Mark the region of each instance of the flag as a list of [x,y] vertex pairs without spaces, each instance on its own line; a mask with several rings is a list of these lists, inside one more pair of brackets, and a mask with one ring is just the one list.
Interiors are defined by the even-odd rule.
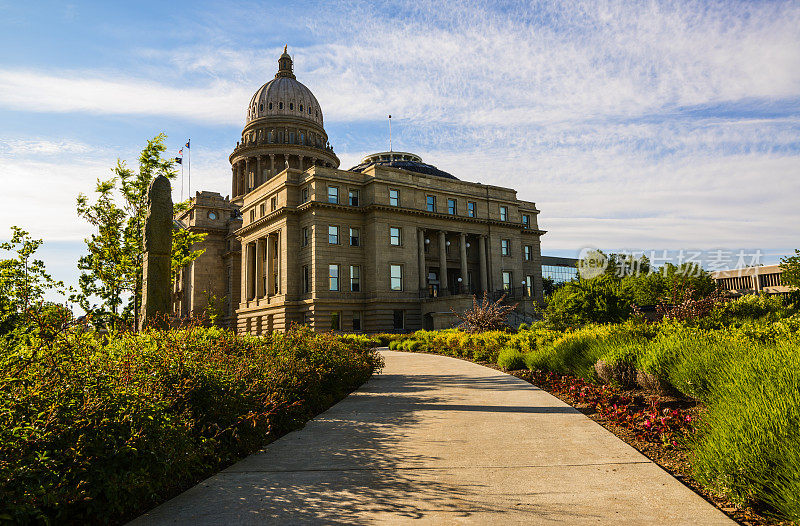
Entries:
[[183,149],[181,148],[178,153],[179,153],[180,156],[184,155],[183,154]]
[[182,164],[182,158],[180,157],[176,157],[175,160],[176,163],[178,164]]
[[190,139],[185,145],[185,146],[188,150],[190,147]]

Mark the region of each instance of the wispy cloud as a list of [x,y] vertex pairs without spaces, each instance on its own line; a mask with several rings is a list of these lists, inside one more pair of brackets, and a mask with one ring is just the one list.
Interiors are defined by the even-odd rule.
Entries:
[[[321,103],[332,139],[346,169],[372,150],[377,138],[356,132],[392,114],[396,119],[395,146],[413,151],[460,178],[515,187],[521,197],[539,203],[546,248],[565,249],[583,245],[648,247],[757,246],[777,248],[795,246],[800,215],[792,203],[800,197],[800,30],[800,6],[797,2],[661,1],[644,2],[556,0],[526,3],[454,2],[413,1],[397,3],[339,2],[299,6],[280,14],[303,41],[289,42],[298,78],[311,88]],[[247,101],[258,86],[272,78],[282,45],[252,45],[274,29],[276,16],[252,17],[252,13],[277,8],[249,2],[205,11],[189,24],[196,41],[178,46],[129,50],[143,66],[126,74],[118,71],[18,69],[0,68],[0,107],[30,112],[173,117],[192,123],[241,126]],[[79,162],[81,143],[0,141],[1,171],[21,177],[39,177],[52,170],[65,176],[96,172]],[[230,174],[225,151],[215,151],[193,160],[193,185],[228,193]],[[23,164],[13,157],[61,150],[72,154],[73,166],[60,171],[57,164]]]

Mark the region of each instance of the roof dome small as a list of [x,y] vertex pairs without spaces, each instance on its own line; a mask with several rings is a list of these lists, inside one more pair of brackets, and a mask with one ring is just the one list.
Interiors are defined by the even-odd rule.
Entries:
[[422,174],[445,178],[448,179],[458,180],[456,177],[449,173],[439,169],[432,165],[423,162],[421,157],[415,154],[407,152],[402,152],[390,151],[388,152],[380,152],[368,155],[362,159],[360,164],[349,169],[349,171],[358,172],[362,172],[371,166],[378,165],[401,169]]
[[323,126],[323,116],[319,103],[313,94],[305,85],[298,81],[293,73],[293,62],[285,46],[283,53],[278,60],[279,67],[274,79],[261,86],[252,97],[247,110],[246,124],[261,118],[273,116],[290,116],[312,121],[320,126]]

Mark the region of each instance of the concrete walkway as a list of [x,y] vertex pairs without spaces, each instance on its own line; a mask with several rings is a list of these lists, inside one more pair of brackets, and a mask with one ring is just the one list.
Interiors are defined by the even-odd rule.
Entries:
[[373,523],[476,524],[734,524],[727,517],[624,442],[563,402],[519,379],[475,364],[441,356],[384,351],[386,366],[382,374],[376,375],[356,392],[305,426],[137,519],[131,524],[295,524],[310,523],[369,524]]

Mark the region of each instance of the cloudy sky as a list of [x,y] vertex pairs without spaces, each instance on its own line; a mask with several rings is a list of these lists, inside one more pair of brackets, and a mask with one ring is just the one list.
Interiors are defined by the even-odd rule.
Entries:
[[145,140],[164,130],[173,155],[189,137],[192,141],[192,190],[230,191],[228,158],[244,123],[246,105],[255,89],[275,75],[277,56],[288,43],[298,79],[314,92],[324,110],[326,131],[345,169],[356,164],[362,155],[388,148],[386,115],[392,113],[394,148],[411,152],[462,179],[513,187],[520,198],[538,203],[544,254],[574,255],[586,245],[612,250],[761,250],[771,263],[800,245],[800,7],[797,1],[595,2],[426,2],[223,2],[24,2],[0,0],[0,238],[7,238],[10,225],[20,225],[46,241],[44,259],[57,278],[75,281],[74,266],[89,228],[75,214],[75,195],[92,190],[96,178],[106,178],[117,157],[134,161]]

